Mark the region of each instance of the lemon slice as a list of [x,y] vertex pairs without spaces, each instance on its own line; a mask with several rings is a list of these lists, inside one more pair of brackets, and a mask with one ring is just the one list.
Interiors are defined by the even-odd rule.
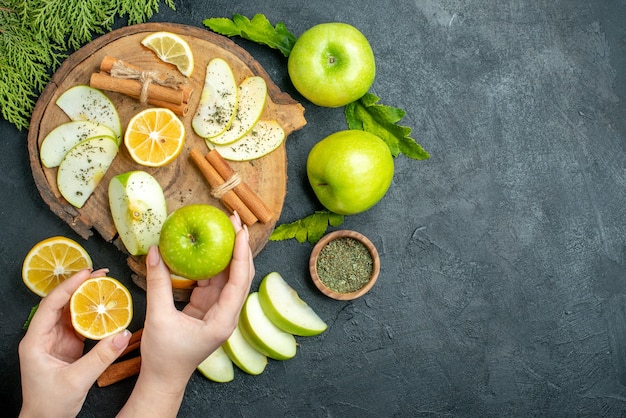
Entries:
[[163,108],[148,108],[138,113],[129,121],[124,138],[124,142],[132,158],[141,165],[152,167],[159,167],[167,164],[176,158],[180,153],[183,147],[185,136],[185,129],[183,123],[171,110]]
[[184,76],[188,77],[192,74],[194,67],[194,63],[192,51],[188,43],[178,35],[170,32],[161,31],[153,33],[147,36],[141,41],[142,45],[154,52],[160,60],[175,65]]
[[70,315],[72,324],[76,332],[89,339],[99,340],[126,329],[131,322],[133,314],[131,294],[127,288],[117,280],[109,277],[96,277],[84,281],[73,294],[70,300]]
[[92,268],[92,261],[86,250],[76,242],[68,238],[61,236],[55,236],[41,241],[33,246],[24,259],[22,270],[22,277],[24,282],[29,289],[38,295],[44,297],[59,284],[80,270],[87,268]]

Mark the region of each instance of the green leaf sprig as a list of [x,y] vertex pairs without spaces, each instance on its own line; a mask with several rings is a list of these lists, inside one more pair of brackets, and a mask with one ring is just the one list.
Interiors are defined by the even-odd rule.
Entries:
[[[92,40],[94,36],[111,30],[116,16],[126,17],[129,25],[145,22],[157,11],[162,0],[147,0],[143,1],[127,0],[112,1],[106,0],[3,0],[0,10],[0,106],[2,117],[20,129],[27,129],[37,98],[49,81],[53,73],[71,50],[75,50]],[[163,0],[171,9],[175,10],[174,0]]]
[[245,39],[277,49],[286,57],[288,57],[296,41],[296,37],[288,31],[285,25],[281,22],[277,23],[276,26],[272,26],[268,19],[262,14],[256,14],[251,20],[246,17],[239,14],[235,14],[232,19],[224,18],[211,18],[203,20],[203,24],[213,31],[226,36],[239,36]]
[[39,304],[37,304],[32,307],[26,320],[23,325],[23,330],[27,330],[37,310],[38,310]]
[[366,93],[362,98],[345,106],[345,114],[348,125],[350,129],[364,130],[372,133],[378,136],[385,141],[390,149],[393,156],[396,157],[401,153],[412,159],[421,160],[427,159],[431,156],[410,136],[412,129],[408,127],[396,124],[407,114],[404,110],[394,107],[377,104],[380,98],[370,93]]
[[304,218],[288,224],[282,224],[275,228],[269,238],[272,241],[277,241],[295,238],[300,243],[307,241],[312,244],[316,243],[325,233],[329,226],[335,227],[341,225],[344,219],[344,215],[337,214],[329,211],[317,211],[312,214]]

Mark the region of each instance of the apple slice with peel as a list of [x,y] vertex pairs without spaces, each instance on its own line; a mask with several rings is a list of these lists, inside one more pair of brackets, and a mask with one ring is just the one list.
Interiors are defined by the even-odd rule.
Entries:
[[238,87],[236,114],[230,127],[220,135],[210,138],[211,142],[217,145],[222,145],[231,143],[242,137],[251,130],[260,118],[264,110],[267,94],[267,86],[265,80],[259,76],[250,76],[243,80]]
[[101,91],[87,85],[77,85],[68,89],[57,98],[56,103],[67,115],[72,120],[88,120],[100,123],[112,129],[116,137],[119,146],[122,136],[122,129],[119,115],[115,106],[109,98]]
[[301,299],[298,294],[283,278],[278,272],[271,272],[262,279],[259,288],[259,300],[262,310],[272,322],[279,328],[288,333],[301,336],[312,336],[317,335],[323,332],[327,329],[327,325],[308,304]]
[[210,139],[206,140],[207,146],[211,149],[216,148],[225,159],[233,161],[246,161],[256,159],[268,154],[273,151],[281,145],[285,138],[285,133],[281,125],[275,120],[269,121],[258,121],[251,131],[246,134],[241,138],[232,143],[225,145],[216,145],[211,142]]
[[210,380],[220,383],[225,383],[234,380],[234,368],[233,363],[222,347],[218,347],[217,349],[197,366],[197,370],[204,376]]
[[150,247],[158,245],[162,226],[167,216],[166,200],[162,189],[158,181],[151,175],[143,171],[130,171],[113,177],[109,183],[108,192],[110,209],[115,226],[122,242],[131,255],[146,255]]
[[192,126],[194,130],[200,137],[205,138],[215,137],[219,135],[229,128],[236,114],[238,96],[238,87],[234,75],[230,66],[226,61],[220,58],[213,58],[207,66],[204,85],[201,95],[197,110],[192,121]]
[[267,364],[267,357],[249,344],[242,334],[240,328],[237,326],[229,338],[224,343],[222,347],[233,363],[243,371],[252,375],[258,375],[263,372]]
[[244,337],[256,350],[273,359],[278,360],[286,360],[295,356],[296,352],[296,341],[293,335],[283,331],[275,325],[267,316],[264,312],[259,301],[259,292],[253,292],[248,295],[241,312],[239,322],[239,327]]
[[102,179],[118,152],[118,146],[115,140],[106,136],[85,139],[70,149],[60,163],[57,174],[57,185],[62,196],[71,204],[76,207],[81,208],[94,191]]
[[99,136],[108,136],[116,140],[116,135],[109,127],[93,121],[82,120],[80,121],[72,121],[63,123],[48,133],[42,142],[40,149],[40,158],[44,166],[48,168],[58,167],[67,152],[75,145],[88,138]]

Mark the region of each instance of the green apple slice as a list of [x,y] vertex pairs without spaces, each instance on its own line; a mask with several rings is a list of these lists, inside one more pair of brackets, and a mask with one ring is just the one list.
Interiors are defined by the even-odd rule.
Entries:
[[252,375],[258,375],[262,373],[267,365],[267,357],[249,344],[242,334],[240,328],[237,326],[229,338],[224,343],[222,347],[233,363],[243,371]]
[[206,140],[207,144],[210,149],[217,149],[222,157],[228,160],[235,161],[247,161],[259,158],[272,152],[282,144],[285,138],[285,133],[281,125],[275,120],[269,121],[258,121],[251,131],[246,134],[241,138],[232,143],[225,145],[215,145],[208,139]]
[[217,349],[197,366],[197,370],[204,376],[210,380],[220,383],[225,383],[234,380],[234,368],[233,363],[226,353],[222,346],[217,348]]
[[230,127],[220,135],[210,138],[211,142],[217,145],[222,145],[231,143],[242,137],[251,130],[260,118],[264,110],[267,94],[267,86],[265,80],[259,76],[250,76],[243,80],[238,88],[237,111]]
[[301,336],[312,336],[320,334],[327,329],[327,325],[308,304],[301,299],[298,294],[283,278],[278,272],[272,272],[265,276],[261,282],[259,288],[259,301],[263,311],[272,322],[279,328],[288,333]]
[[117,140],[118,146],[121,142],[122,132],[121,122],[116,107],[106,95],[101,91],[87,85],[77,85],[70,88],[58,97],[56,103],[67,115],[72,120],[88,120],[100,123],[112,129]]
[[60,163],[57,174],[57,185],[62,196],[71,204],[76,207],[81,208],[94,191],[104,176],[118,152],[118,146],[115,140],[106,136],[85,139],[70,149]]
[[278,360],[286,360],[295,356],[297,344],[293,335],[283,331],[275,325],[266,315],[260,305],[258,292],[254,292],[249,294],[240,314],[239,327],[244,337],[256,350],[273,359]]
[[110,208],[113,220],[122,242],[131,255],[146,255],[150,247],[158,245],[162,226],[167,216],[166,200],[162,189],[158,181],[151,175],[143,171],[130,171],[116,176],[111,179],[108,190]]
[[236,114],[238,88],[235,77],[229,64],[224,60],[220,58],[214,58],[209,63],[207,67],[204,85],[197,110],[192,121],[192,126],[195,132],[202,138],[208,138],[218,136],[231,126]]
[[109,136],[116,141],[116,135],[109,127],[93,121],[81,120],[83,121],[72,121],[63,123],[52,130],[43,140],[40,149],[40,158],[44,166],[48,168],[58,167],[65,155],[73,146],[86,139],[91,137],[102,136]]

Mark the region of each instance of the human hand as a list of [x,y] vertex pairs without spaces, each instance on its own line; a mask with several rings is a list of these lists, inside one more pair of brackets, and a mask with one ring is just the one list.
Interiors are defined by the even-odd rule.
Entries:
[[105,276],[108,270],[102,269],[91,273],[87,270],[80,271],[60,284],[45,297],[41,301],[24,337],[19,345],[19,352],[23,401],[20,417],[47,416],[51,417],[76,416],[84,403],[87,393],[97,378],[122,352],[126,348],[131,334],[127,330],[99,341],[88,353],[83,356],[84,338],[75,332],[71,323],[68,303],[73,292],[88,278]]
[[132,394],[120,415],[150,415],[150,410],[162,416],[176,416],[187,382],[198,365],[214,351],[231,335],[237,324],[240,311],[247,296],[255,273],[247,228],[243,227],[238,216],[230,216],[236,231],[236,237],[232,260],[228,267],[221,273],[208,280],[200,281],[192,293],[189,304],[181,311],[177,310],[172,297],[171,276],[156,247],[151,248],[146,259],[147,273],[146,281],[147,295],[146,317],[141,343],[141,368],[137,382]]

